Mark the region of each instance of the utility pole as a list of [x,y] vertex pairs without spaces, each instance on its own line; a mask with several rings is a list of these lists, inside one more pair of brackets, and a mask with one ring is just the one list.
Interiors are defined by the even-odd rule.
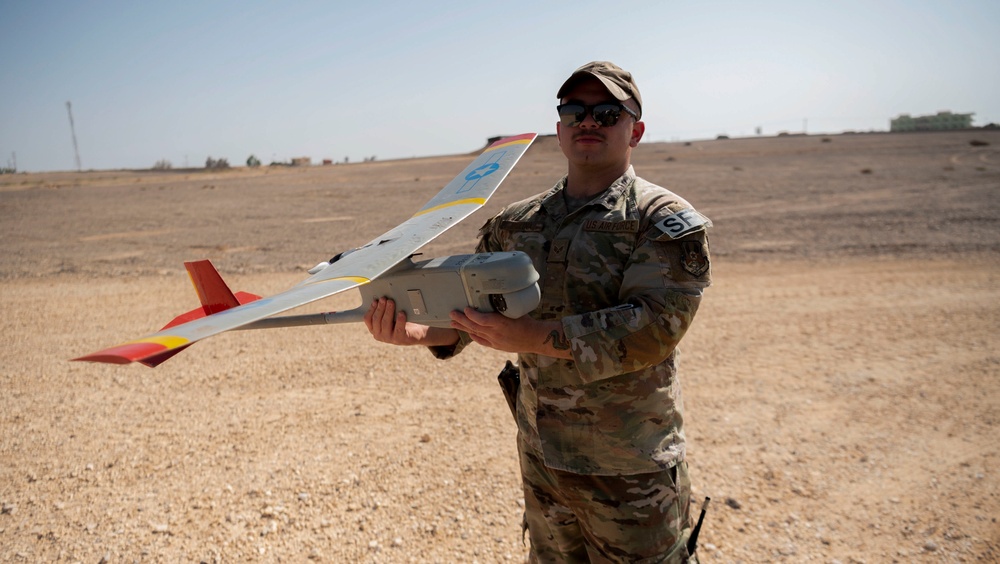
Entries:
[[77,139],[76,139],[74,123],[71,106],[71,102],[67,100],[66,105],[68,112],[72,138],[75,156],[75,163],[78,171],[82,170],[78,149]]

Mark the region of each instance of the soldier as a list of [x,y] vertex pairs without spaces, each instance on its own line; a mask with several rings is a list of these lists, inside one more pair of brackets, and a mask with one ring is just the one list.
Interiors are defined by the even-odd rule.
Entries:
[[680,384],[677,373],[677,346],[691,324],[711,275],[706,231],[711,222],[678,195],[636,176],[629,158],[644,134],[641,96],[632,75],[610,62],[591,62],[577,69],[559,89],[557,138],[568,163],[568,173],[550,190],[507,207],[482,227],[477,252],[524,251],[540,275],[541,303],[534,312],[517,320],[468,308],[452,314],[452,330],[414,325],[385,298],[375,301],[364,319],[376,340],[396,344],[427,345],[438,358],[450,358],[471,343],[517,354],[521,382],[515,399],[519,452],[531,562],[694,562],[686,547],[692,527]]

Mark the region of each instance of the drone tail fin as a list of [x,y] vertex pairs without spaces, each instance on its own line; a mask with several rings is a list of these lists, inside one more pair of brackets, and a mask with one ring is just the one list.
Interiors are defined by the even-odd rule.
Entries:
[[[260,299],[257,295],[245,292],[232,292],[208,259],[184,263],[201,302],[201,306],[176,317],[162,328],[165,329],[198,319]],[[140,339],[73,360],[122,364],[137,362],[154,368],[186,348],[191,344],[181,344],[171,337]]]
[[[233,293],[209,259],[184,263],[189,276],[201,302],[201,306],[176,317],[164,326],[161,330],[204,317],[247,303],[260,299],[261,296],[241,291]],[[155,367],[187,348],[188,344],[174,349],[168,350],[156,355],[146,357],[137,361],[147,366]]]
[[196,319],[201,318],[260,299],[261,296],[245,292],[232,292],[209,259],[184,263],[202,306],[192,310],[176,317],[161,329],[166,329]]

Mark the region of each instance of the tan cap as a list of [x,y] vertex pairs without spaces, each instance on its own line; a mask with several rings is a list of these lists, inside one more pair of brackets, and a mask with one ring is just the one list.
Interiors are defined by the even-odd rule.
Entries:
[[577,69],[563,84],[557,94],[557,98],[561,99],[583,78],[588,76],[597,78],[614,97],[620,101],[624,101],[630,98],[634,98],[639,107],[638,113],[641,118],[642,111],[642,100],[637,86],[631,74],[611,62],[603,61],[595,61],[586,64]]

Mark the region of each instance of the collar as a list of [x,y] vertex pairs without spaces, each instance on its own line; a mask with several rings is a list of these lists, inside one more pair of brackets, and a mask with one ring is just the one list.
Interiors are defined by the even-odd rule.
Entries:
[[[598,206],[608,209],[613,209],[628,188],[635,181],[636,177],[632,164],[630,165],[623,175],[610,184],[606,189],[592,198],[584,207],[593,206]],[[562,193],[566,187],[568,177],[564,175],[541,201],[541,206],[550,213],[560,213],[564,214],[567,212],[564,198]]]

